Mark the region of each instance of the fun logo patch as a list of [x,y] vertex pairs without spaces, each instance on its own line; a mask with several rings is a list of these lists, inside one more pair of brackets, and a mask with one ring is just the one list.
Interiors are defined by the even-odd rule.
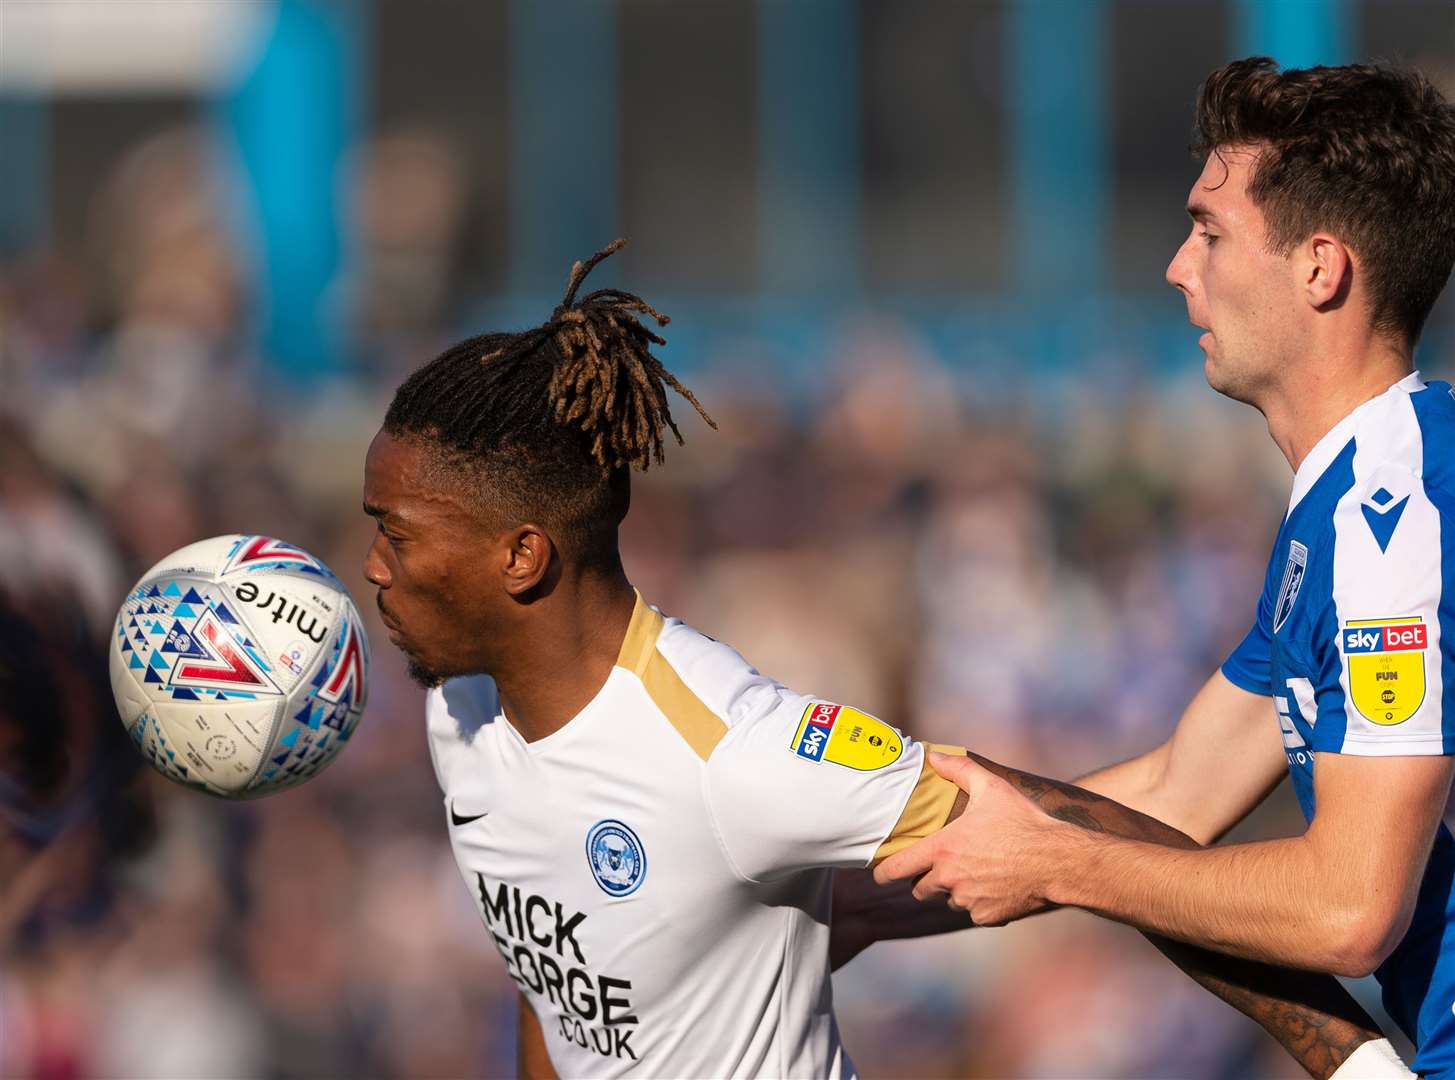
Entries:
[[1420,616],[1348,621],[1341,630],[1341,648],[1348,666],[1350,697],[1359,713],[1375,724],[1392,727],[1410,718],[1420,708],[1425,692],[1425,652],[1428,648],[1428,629]]
[[896,730],[876,718],[851,707],[824,702],[814,702],[808,706],[797,728],[790,748],[800,757],[816,762],[826,761],[860,771],[873,771],[895,762],[903,751],[903,738]]

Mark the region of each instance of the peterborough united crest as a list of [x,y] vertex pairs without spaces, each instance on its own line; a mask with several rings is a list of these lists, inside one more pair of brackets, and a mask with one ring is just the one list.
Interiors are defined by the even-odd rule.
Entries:
[[589,865],[594,878],[601,889],[611,897],[622,897],[633,893],[641,884],[646,872],[646,859],[643,845],[632,829],[618,820],[608,819],[597,823],[589,830],[586,840],[586,851]]

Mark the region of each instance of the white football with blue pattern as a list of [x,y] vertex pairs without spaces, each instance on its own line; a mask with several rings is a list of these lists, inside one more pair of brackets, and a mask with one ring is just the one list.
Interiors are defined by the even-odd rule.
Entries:
[[317,774],[340,752],[355,730],[366,701],[369,651],[359,614],[343,585],[323,563],[298,547],[267,536],[229,535],[193,543],[166,557],[144,575],[120,607],[110,648],[110,675],[115,701],[127,730],[141,753],[168,778],[224,798],[253,798],[296,785]]

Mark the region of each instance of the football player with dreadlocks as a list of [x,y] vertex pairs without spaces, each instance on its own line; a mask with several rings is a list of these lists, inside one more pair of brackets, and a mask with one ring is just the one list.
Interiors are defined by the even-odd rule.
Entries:
[[[834,1021],[830,977],[830,910],[835,907],[834,956],[840,962],[871,941],[967,926],[963,916],[873,886],[863,869],[937,829],[959,811],[958,790],[927,765],[926,747],[860,710],[793,691],[756,672],[734,651],[650,607],[633,589],[618,553],[617,530],[629,507],[630,471],[661,462],[665,431],[682,440],[668,408],[668,387],[708,414],[650,351],[664,340],[642,322],[668,320],[636,295],[607,288],[576,297],[586,276],[621,240],[574,268],[564,301],[540,328],[468,339],[423,366],[400,386],[366,458],[364,509],[379,525],[364,567],[386,627],[428,693],[427,732],[459,869],[519,991],[522,1075],[852,1076]],[[1374,1026],[1333,982],[1158,942],[1180,967],[1267,1027],[1315,1076],[1329,1076]],[[1192,845],[1184,835],[1101,797],[987,763],[1050,812],[1084,827],[1175,845]]]

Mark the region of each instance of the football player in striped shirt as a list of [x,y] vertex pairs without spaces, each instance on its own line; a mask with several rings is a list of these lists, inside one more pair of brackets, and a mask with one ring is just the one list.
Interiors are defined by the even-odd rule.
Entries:
[[[733,650],[656,611],[632,589],[618,553],[617,529],[629,506],[630,471],[661,460],[665,432],[678,433],[666,403],[669,387],[703,410],[650,351],[662,341],[643,320],[667,321],[637,296],[609,288],[577,296],[587,273],[620,242],[574,268],[564,301],[540,328],[465,340],[413,373],[398,390],[367,456],[363,500],[379,529],[364,566],[390,637],[429,692],[426,709],[429,744],[458,869],[520,995],[521,1074],[620,1076],[852,1076],[834,1019],[829,967],[835,870],[859,870],[938,828],[957,811],[957,789],[927,766],[926,747],[865,712],[790,689],[755,671]],[[1331,982],[1164,944],[1179,965],[1269,1028],[1316,1076],[1326,1076],[1373,1033],[1366,1016]],[[840,959],[872,940],[964,926],[964,919],[842,878]],[[1068,821],[1161,842],[1191,844],[1177,832],[1098,797],[1007,770],[1003,774]]]
[[1425,381],[1413,367],[1415,343],[1455,261],[1455,108],[1418,73],[1367,65],[1280,71],[1268,58],[1252,58],[1213,72],[1200,93],[1196,118],[1205,165],[1187,201],[1192,228],[1166,273],[1204,333],[1205,371],[1214,389],[1259,408],[1295,475],[1251,631],[1190,704],[1168,742],[1144,755],[1098,772],[1082,782],[1211,842],[1243,818],[1289,775],[1309,826],[1299,837],[1181,853],[1058,827],[1010,791],[963,762],[946,767],[976,792],[975,809],[945,835],[879,868],[885,878],[923,875],[917,893],[947,892],[979,921],[1004,922],[1048,901],[1085,907],[1133,925],[1245,957],[1380,981],[1387,1012],[1416,1045],[1415,1071],[1427,1077],[1455,1077],[1455,841],[1444,819],[1455,765],[1455,405],[1449,383]]

